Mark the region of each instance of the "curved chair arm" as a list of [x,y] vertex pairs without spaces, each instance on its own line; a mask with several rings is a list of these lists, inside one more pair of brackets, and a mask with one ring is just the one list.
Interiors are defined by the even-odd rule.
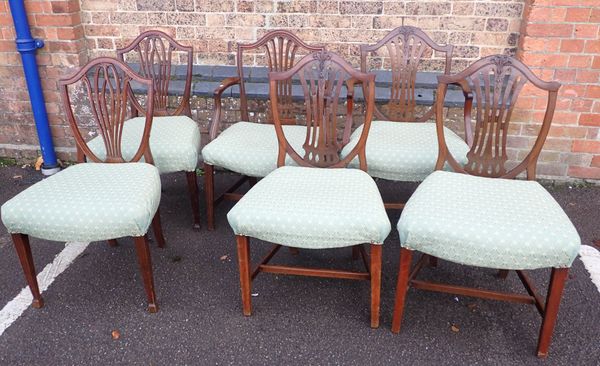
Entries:
[[467,91],[462,91],[465,99],[464,108],[464,120],[465,136],[466,142],[469,147],[472,147],[473,141],[473,134],[471,122],[472,121],[471,117],[471,113],[473,100],[473,96],[471,92]]
[[230,77],[224,79],[219,86],[215,89],[214,94],[214,110],[213,119],[211,122],[209,129],[209,141],[212,141],[218,134],[221,117],[221,112],[222,108],[221,97],[224,91],[228,88],[235,85],[239,85],[241,81],[241,77]]
[[362,80],[360,80],[355,78],[351,78],[346,81],[347,87],[347,94],[349,99],[353,99],[354,95],[354,89],[355,85],[363,85]]

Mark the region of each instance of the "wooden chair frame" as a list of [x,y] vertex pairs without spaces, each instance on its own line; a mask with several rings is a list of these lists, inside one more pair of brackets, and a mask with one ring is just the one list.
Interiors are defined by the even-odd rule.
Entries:
[[[141,77],[125,64],[112,58],[102,57],[91,61],[73,75],[59,80],[59,86],[65,111],[76,141],[78,156],[84,157],[96,163],[124,163],[125,161],[121,153],[121,134],[124,124],[131,79],[148,88],[148,102],[146,106],[146,119],[144,131],[139,148],[131,162],[139,161],[143,155],[147,163],[152,164],[153,160],[149,147],[149,137],[151,128],[154,103],[154,92],[151,80]],[[93,116],[98,125],[107,153],[106,160],[101,160],[89,148],[83,138],[71,106],[68,87],[81,80],[86,87],[87,97],[91,100]],[[32,307],[41,308],[44,304],[37,281],[35,268],[28,235],[19,233],[13,233],[12,238],[27,281],[33,296]],[[137,237],[133,237],[147,297],[149,312],[154,313],[158,311],[154,287],[151,259],[147,235]],[[159,210],[158,209],[152,221],[152,225],[159,247],[164,247],[165,243],[161,227]],[[112,239],[108,244],[115,245],[116,241]],[[90,81],[89,73],[93,73],[93,81]],[[112,108],[106,107],[112,104]]]
[[[135,52],[140,60],[140,76],[153,80],[154,92],[154,116],[185,116],[192,118],[190,102],[193,64],[193,47],[182,45],[166,33],[156,30],[149,30],[142,33],[126,47],[117,49],[117,56],[123,63],[128,53]],[[184,91],[178,106],[169,109],[169,86],[171,79],[172,62],[173,52],[183,52],[187,61]],[[196,171],[185,172],[193,215],[193,226],[195,230],[200,230],[200,214],[198,185]],[[140,104],[132,91],[130,91],[130,100],[134,116],[145,115],[145,110]],[[157,63],[161,65],[158,69],[154,67]]]
[[[447,162],[456,172],[496,178],[513,178],[526,171],[528,180],[535,180],[536,163],[549,130],[555,108],[559,83],[543,81],[536,76],[521,62],[511,57],[502,55],[493,55],[479,60],[463,71],[455,75],[443,75],[438,77],[439,84],[436,105],[436,118],[439,152],[436,170],[440,170]],[[402,247],[400,255],[399,273],[397,282],[396,301],[393,314],[392,331],[397,334],[400,330],[406,295],[408,287],[459,295],[535,305],[543,319],[538,342],[537,355],[542,358],[547,356],[563,290],[568,274],[568,268],[553,268],[545,302],[539,294],[528,276],[521,270],[515,270],[529,295],[507,293],[417,280],[416,276],[428,261],[434,267],[437,263],[437,258],[423,254],[411,272],[411,266],[413,251]],[[523,86],[527,82],[548,93],[548,101],[540,132],[530,152],[521,163],[508,171],[504,166],[508,126],[518,96]],[[458,164],[447,148],[444,136],[443,104],[448,84],[457,84],[461,87],[466,98],[465,107],[465,125],[471,126],[471,111],[473,107],[473,92],[477,97],[477,112],[474,133],[468,128],[471,149],[468,155],[469,162],[464,167]],[[507,92],[490,85],[490,73],[496,77],[496,84],[501,83]],[[499,278],[506,278],[510,270],[499,270]],[[484,80],[483,86],[472,79],[473,75]],[[493,137],[491,131],[495,131]]]
[[[320,51],[304,57],[292,68],[283,72],[273,72],[269,73],[270,97],[279,145],[278,166],[285,165],[285,156],[289,155],[301,166],[319,168],[342,168],[347,166],[351,160],[358,156],[361,169],[366,171],[365,147],[374,107],[374,74],[359,73],[337,55],[326,51]],[[329,110],[325,105],[324,100],[338,99],[341,83],[337,87],[331,86],[332,95],[311,95],[311,102],[306,102],[308,130],[313,129],[314,134],[308,133],[304,147],[305,152],[302,156],[292,148],[286,138],[282,127],[286,121],[280,113],[277,88],[278,83],[291,79],[310,63],[319,62],[322,71],[325,62],[331,62],[347,73],[353,81],[359,81],[367,85],[367,107],[363,131],[359,142],[345,159],[339,159],[339,154],[342,144],[337,144],[337,134],[324,132],[334,130],[337,122],[332,117],[337,109],[336,102]],[[370,259],[366,254],[363,245],[353,246],[353,259],[361,257],[366,268],[366,272],[272,265],[268,263],[283,245],[275,245],[261,260],[255,268],[251,269],[249,245],[249,236],[236,235],[237,244],[243,314],[247,316],[251,316],[251,283],[260,272],[291,275],[360,280],[371,280],[371,328],[379,327],[382,244],[370,244]],[[353,83],[347,83],[348,90],[346,116],[344,127],[345,132],[352,127],[352,107]],[[309,95],[306,85],[303,83],[305,97]],[[321,70],[319,81],[324,78]],[[320,137],[315,139],[308,135]]]
[[[375,44],[364,44],[360,46],[361,64],[361,72],[368,72],[368,56],[383,48],[387,48],[390,55],[392,74],[391,100],[398,113],[396,117],[384,114],[375,104],[375,117],[380,120],[387,120],[393,122],[424,122],[431,119],[435,111],[435,104],[420,117],[415,115],[416,101],[416,76],[423,53],[427,48],[437,53],[443,53],[445,58],[444,74],[449,74],[451,70],[452,58],[454,46],[449,44],[443,46],[438,44],[419,28],[411,26],[401,26],[392,30],[383,38]],[[386,209],[402,209],[406,202],[384,202]]]
[[[241,117],[243,121],[249,121],[248,101],[246,96],[243,63],[244,52],[257,50],[261,48],[265,48],[268,60],[268,66],[271,71],[285,71],[294,65],[296,52],[300,49],[310,52],[323,50],[324,46],[311,46],[305,43],[292,32],[285,30],[274,30],[268,32],[256,42],[248,44],[238,44],[236,58],[238,76],[224,79],[214,93],[214,116],[209,127],[209,141],[214,140],[218,135],[220,130],[222,111],[222,95],[228,88],[238,85],[240,90],[240,103]],[[235,201],[239,200],[243,195],[235,192],[244,184],[248,182],[251,188],[256,182],[258,178],[243,176],[215,199],[214,186],[214,166],[204,162],[205,193],[206,197],[208,230],[214,230],[214,208],[224,200]],[[277,88],[282,99],[291,105],[291,85]],[[290,119],[285,123],[292,124],[296,122]]]

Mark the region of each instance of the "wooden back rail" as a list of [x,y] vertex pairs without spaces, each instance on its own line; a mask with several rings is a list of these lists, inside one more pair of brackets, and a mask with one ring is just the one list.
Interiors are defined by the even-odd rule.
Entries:
[[[152,165],[153,161],[149,146],[149,141],[154,105],[154,90],[152,80],[140,76],[127,65],[115,59],[106,57],[101,57],[91,61],[74,74],[60,80],[59,84],[64,108],[77,145],[78,159],[81,162],[88,160],[95,162],[118,163],[126,162],[122,154],[121,145],[124,123],[126,119],[131,88],[131,82],[134,81],[147,89],[148,100],[144,109],[145,125],[139,147],[130,162],[138,162],[143,156],[146,161]],[[69,87],[82,86],[92,113],[93,120],[103,141],[106,152],[105,160],[101,160],[95,153],[91,151],[83,137],[71,103]]]
[[[144,77],[152,80],[155,92],[155,106],[154,115],[159,116],[185,115],[191,118],[191,111],[190,102],[193,60],[193,48],[179,43],[166,33],[156,30],[150,30],[142,33],[128,46],[117,50],[118,58],[124,62],[127,55],[132,52],[139,61],[140,68],[138,73]],[[174,52],[184,53],[187,61],[186,68],[186,77],[184,91],[178,105],[172,109],[169,105],[169,86],[172,79],[172,69]],[[140,104],[134,93],[130,91],[131,102],[136,112],[144,115],[145,110]]]

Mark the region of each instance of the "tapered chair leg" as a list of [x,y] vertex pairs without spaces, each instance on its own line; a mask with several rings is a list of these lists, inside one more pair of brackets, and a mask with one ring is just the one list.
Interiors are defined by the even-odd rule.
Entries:
[[160,248],[164,248],[165,244],[165,240],[163,235],[161,222],[160,217],[160,212],[158,208],[152,220],[152,226],[155,237],[157,241],[159,249]]
[[194,223],[193,221],[193,228],[198,231],[200,228],[199,198],[197,176],[194,170],[191,172],[186,172],[187,183],[191,202]]
[[569,268],[553,268],[547,294],[545,310],[539,337],[537,352],[537,357],[542,358],[547,357],[555,324],[557,317],[562,294],[568,273]]
[[155,294],[153,276],[150,250],[147,237],[146,235],[139,237],[134,237],[135,246],[143,280],[148,302],[148,312],[155,313],[158,311],[158,307],[156,303],[156,298]]
[[116,239],[109,239],[108,241],[108,245],[111,247],[115,247],[118,246],[118,243]]
[[382,251],[382,245],[378,244],[371,244],[370,249],[370,270],[371,292],[371,328],[379,328],[380,308],[381,277]]
[[39,308],[43,307],[44,303],[39,290],[34,263],[32,256],[28,235],[22,234],[12,234],[12,239],[16,250],[30,290],[33,296],[32,307],[40,309]]
[[251,275],[249,245],[249,240],[247,236],[238,235],[236,236],[237,244],[238,258],[240,277],[240,283],[243,311],[244,316],[250,316],[252,311],[251,306]]
[[398,273],[398,277],[396,289],[395,304],[393,312],[392,328],[392,332],[397,333],[400,331],[401,323],[403,315],[406,295],[408,288],[408,282],[411,268],[412,256],[413,252],[405,248],[401,248],[400,255],[400,261]]
[[205,182],[204,185],[206,206],[207,224],[207,229],[210,231],[214,230],[214,166],[204,163],[204,178]]

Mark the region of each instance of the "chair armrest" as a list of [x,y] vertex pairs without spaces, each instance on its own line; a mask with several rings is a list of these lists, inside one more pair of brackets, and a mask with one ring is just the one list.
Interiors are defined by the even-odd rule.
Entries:
[[220,85],[215,89],[214,94],[215,97],[219,96],[220,97],[223,92],[228,88],[232,86],[240,84],[240,77],[229,77],[224,79],[223,79]]
[[347,90],[348,88],[347,94],[348,98],[353,98],[354,92],[354,86],[358,84],[362,84],[362,81],[354,78],[351,78],[347,80]]
[[212,141],[217,135],[219,131],[219,127],[221,120],[222,108],[221,97],[224,91],[228,88],[235,85],[239,85],[241,80],[240,77],[230,77],[223,80],[219,86],[215,89],[214,94],[214,111],[213,118],[210,124],[209,129],[209,141]]

